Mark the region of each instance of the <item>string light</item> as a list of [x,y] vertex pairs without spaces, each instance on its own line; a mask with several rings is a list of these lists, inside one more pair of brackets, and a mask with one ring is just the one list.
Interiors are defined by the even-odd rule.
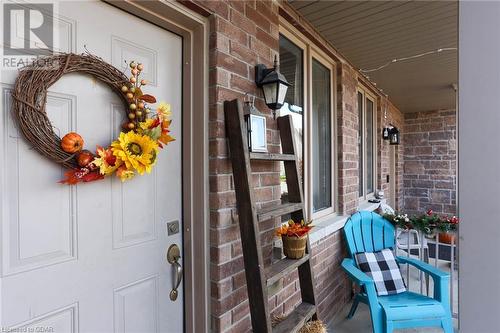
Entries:
[[[459,49],[451,46],[446,48],[440,48],[435,50],[429,51],[414,55],[400,58],[396,58],[378,67],[370,69],[359,69],[359,71],[373,86],[377,90],[383,95],[385,96],[386,100],[386,105],[388,102],[388,95],[383,92],[383,89],[377,87],[375,82],[371,80],[367,73],[378,71],[385,68],[394,63],[406,61],[422,57],[447,51],[456,51]],[[387,105],[384,113],[384,117],[386,120],[387,109]]]
[[406,57],[398,58],[393,59],[382,65],[378,67],[371,69],[360,69],[359,71],[364,74],[364,73],[368,73],[378,71],[389,66],[390,65],[395,63],[414,59],[422,57],[447,51],[457,51],[458,49],[453,47],[450,47],[446,48],[440,48],[435,50],[429,51],[422,53]]

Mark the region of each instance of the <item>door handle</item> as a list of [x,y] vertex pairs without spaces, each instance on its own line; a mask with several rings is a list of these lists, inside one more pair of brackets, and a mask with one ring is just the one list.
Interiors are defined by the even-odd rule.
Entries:
[[172,244],[169,248],[167,252],[167,261],[173,266],[174,270],[174,279],[173,288],[170,293],[170,298],[173,302],[177,299],[178,295],[178,288],[182,280],[183,276],[183,269],[179,261],[180,257],[181,259],[180,253],[180,249],[176,244]]

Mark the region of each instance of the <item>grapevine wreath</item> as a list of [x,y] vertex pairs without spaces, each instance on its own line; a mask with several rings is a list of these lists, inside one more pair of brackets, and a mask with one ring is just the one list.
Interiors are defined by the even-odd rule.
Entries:
[[[45,58],[43,62],[36,62],[23,68],[20,72],[13,91],[13,116],[27,141],[42,155],[68,169],[61,183],[70,184],[99,180],[115,173],[123,182],[139,174],[150,173],[157,159],[158,150],[175,139],[170,134],[170,105],[162,102],[155,108],[151,106],[157,102],[154,96],[143,93],[142,88],[148,83],[139,77],[145,66],[134,61],[129,64],[131,76],[129,77],[113,66],[100,58],[91,54],[56,54]],[[61,139],[55,132],[45,110],[48,89],[65,74],[76,72],[89,75],[109,86],[123,101],[126,120],[118,138],[107,147],[97,146],[95,153],[84,149],[84,140],[79,134],[72,132],[67,134]],[[42,67],[48,63],[58,65],[53,68]]]

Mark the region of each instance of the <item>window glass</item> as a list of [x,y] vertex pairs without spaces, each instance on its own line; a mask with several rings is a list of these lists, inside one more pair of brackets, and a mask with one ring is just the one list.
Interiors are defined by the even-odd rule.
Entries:
[[[305,198],[314,218],[316,212],[321,216],[332,212],[334,197],[334,180],[332,176],[335,165],[332,152],[334,136],[334,130],[332,126],[333,117],[332,92],[332,70],[314,58],[313,52],[308,52],[304,45],[293,37],[286,38],[286,32],[284,36],[280,34],[279,47],[280,71],[291,84],[286,94],[284,104],[277,114],[281,116],[289,115],[292,119],[295,129],[294,136],[297,148],[298,165],[305,191]],[[288,201],[286,179],[283,165],[281,165],[281,198],[282,202]],[[303,66],[306,59],[310,61],[307,66]],[[304,86],[308,87],[307,100]],[[304,166],[308,168],[306,177]],[[304,160],[307,155],[308,161]]]
[[281,34],[279,42],[280,44],[279,57],[280,71],[291,85],[288,89],[286,94],[285,101],[288,105],[284,105],[280,111],[287,111],[296,113],[301,115],[303,110],[303,50],[294,44]]
[[366,99],[366,153],[366,164],[367,172],[366,176],[367,180],[366,188],[367,194],[374,193],[374,174],[373,176],[374,164],[373,138],[374,116],[373,103],[370,99]]
[[[295,131],[295,140],[297,147],[297,151],[299,171],[303,178],[303,158],[304,154],[303,139],[303,130],[304,126],[303,111],[304,100],[303,83],[304,70],[303,67],[303,50],[282,35],[280,35],[279,45],[280,49],[279,59],[280,71],[291,85],[288,89],[285,98],[285,102],[283,106],[279,111],[279,116],[291,115]],[[287,201],[287,189],[283,164],[281,163],[280,175],[281,181],[281,185],[282,201]]]
[[313,59],[312,66],[312,133],[311,131],[312,139],[312,174],[313,182],[312,186],[313,198],[313,211],[316,212],[332,206],[332,181],[331,177],[332,173],[331,144],[331,90],[330,81],[331,75],[330,70],[317,61]]
[[360,92],[358,92],[358,118],[359,128],[358,143],[359,161],[358,165],[359,183],[359,195],[360,197],[364,196],[364,161],[363,154],[364,156],[363,143],[364,124],[363,117],[363,104],[364,106],[363,94]]
[[358,91],[358,100],[359,134],[358,138],[359,158],[359,197],[365,199],[368,194],[374,193],[375,187],[375,173],[374,175],[375,165],[374,136],[375,116],[374,103],[372,99],[368,98],[362,91]]

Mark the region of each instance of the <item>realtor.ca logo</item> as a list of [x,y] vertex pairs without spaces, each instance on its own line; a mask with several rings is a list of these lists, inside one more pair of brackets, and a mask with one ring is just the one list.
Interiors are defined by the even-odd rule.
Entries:
[[[2,6],[3,16],[3,46],[2,69],[17,69],[35,62],[45,61],[43,56],[52,55],[54,48],[54,3],[13,3],[3,2]],[[55,64],[45,64],[52,67]]]

